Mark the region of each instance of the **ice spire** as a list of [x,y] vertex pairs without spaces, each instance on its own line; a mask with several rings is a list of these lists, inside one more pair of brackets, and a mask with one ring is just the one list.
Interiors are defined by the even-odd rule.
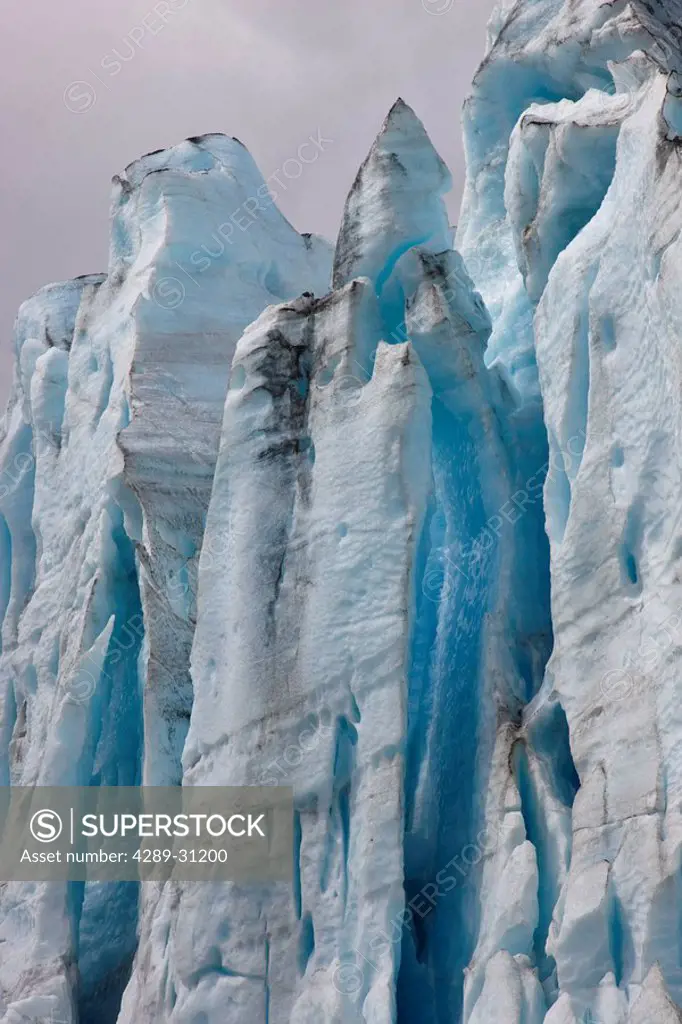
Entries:
[[338,289],[359,276],[370,277],[379,292],[399,257],[416,244],[434,254],[451,248],[452,237],[442,196],[451,188],[451,175],[431,143],[423,124],[409,105],[399,98],[389,112],[375,141],[356,178],[347,200],[336,250],[333,278],[334,287]]

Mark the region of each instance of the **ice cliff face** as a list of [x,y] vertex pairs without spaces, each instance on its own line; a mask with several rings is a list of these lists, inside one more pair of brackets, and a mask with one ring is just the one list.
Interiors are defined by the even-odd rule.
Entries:
[[294,790],[296,842],[292,885],[4,886],[0,889],[0,1019],[133,1024],[423,1024],[670,1024],[682,1020],[680,593],[680,214],[682,105],[679,3],[525,1],[500,4],[464,116],[469,178],[454,251],[443,202],[450,178],[416,115],[400,100],[391,111],[350,192],[334,255],[323,241],[297,234],[275,209],[248,154],[236,140],[209,135],[142,159],[115,181],[109,273],[45,289],[21,308],[16,331],[17,369],[0,452],[0,766],[6,784],[289,785]]
[[[679,8],[678,4],[514,4],[500,11],[465,114],[470,174],[459,240],[494,317],[492,346],[522,397],[541,393],[550,456],[544,503],[551,554],[553,652],[541,691],[525,708],[510,762],[527,836],[535,852],[520,871],[521,845],[514,851],[517,898],[527,899],[526,935],[495,935],[497,911],[489,911],[467,979],[465,1016],[472,1021],[544,1020],[548,1022],[678,1020],[682,1001],[679,938],[679,654],[679,358],[678,252],[680,167]],[[498,862],[481,888],[481,905],[496,908],[503,865]],[[551,734],[559,707],[567,719],[570,750]]]
[[[326,290],[332,266],[326,243],[296,233],[269,201],[247,232],[237,231],[229,215],[265,185],[249,156],[238,141],[211,135],[144,158],[115,180],[109,274],[46,288],[22,307],[17,324],[15,385],[5,422],[0,483],[2,654],[2,780],[4,784],[159,784],[181,780],[180,756],[193,702],[188,658],[195,621],[196,567],[211,486],[231,357],[242,330],[267,304],[308,289]],[[55,886],[3,888],[3,955],[0,959],[0,1007],[8,1018],[113,1020],[136,944],[137,887]]]

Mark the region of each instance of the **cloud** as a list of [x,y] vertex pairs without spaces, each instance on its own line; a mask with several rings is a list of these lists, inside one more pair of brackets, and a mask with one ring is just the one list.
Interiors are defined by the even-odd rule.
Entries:
[[0,115],[5,157],[0,168],[5,262],[0,303],[0,403],[4,404],[11,377],[10,335],[19,302],[43,284],[106,268],[110,177],[142,153],[209,130],[237,135],[248,147],[267,178],[316,128],[335,140],[334,160],[319,161],[300,183],[293,182],[279,204],[297,229],[336,235],[344,198],[387,110],[399,94],[415,108],[455,177],[451,211],[455,217],[463,175],[459,117],[461,104],[485,45],[485,24],[493,5],[491,0],[348,0],[343,4],[320,4],[315,0],[252,0],[247,6],[232,0],[133,0],[114,5],[95,5],[77,0],[65,7],[39,0],[13,8],[12,21],[3,27],[0,52],[8,102]]

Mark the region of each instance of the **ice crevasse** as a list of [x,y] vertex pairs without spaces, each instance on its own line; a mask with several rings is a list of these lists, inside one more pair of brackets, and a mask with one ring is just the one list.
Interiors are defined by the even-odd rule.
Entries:
[[463,113],[468,182],[455,238],[444,208],[450,177],[415,113],[401,100],[392,108],[350,191],[336,247],[296,230],[264,199],[247,230],[226,234],[218,229],[247,198],[264,195],[262,178],[239,141],[210,134],[143,158],[115,179],[109,273],[45,288],[21,307],[17,322],[15,379],[0,446],[0,780],[3,785],[291,785],[295,804],[294,876],[290,885],[3,885],[0,889],[0,1022],[60,1018],[70,1024],[356,1024],[670,1024],[682,1020],[682,714],[678,692],[682,614],[680,610],[680,251],[682,164],[682,9],[677,1],[521,0],[501,3],[490,21],[488,47]]

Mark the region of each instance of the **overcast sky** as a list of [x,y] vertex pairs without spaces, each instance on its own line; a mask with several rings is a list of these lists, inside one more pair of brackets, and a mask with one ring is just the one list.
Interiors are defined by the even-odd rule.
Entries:
[[485,26],[494,0],[247,0],[119,0],[109,5],[73,0],[65,4],[37,0],[13,5],[4,15],[0,46],[3,105],[0,121],[4,158],[0,164],[3,264],[0,276],[0,402],[4,406],[10,377],[12,324],[19,303],[44,283],[106,269],[110,178],[138,155],[211,130],[235,135],[250,149],[266,178],[296,153],[300,143],[318,130],[334,142],[298,182],[292,180],[279,205],[297,229],[335,237],[345,195],[389,107],[399,94],[417,111],[456,178],[450,207],[455,218],[462,181],[460,107],[485,46]]

